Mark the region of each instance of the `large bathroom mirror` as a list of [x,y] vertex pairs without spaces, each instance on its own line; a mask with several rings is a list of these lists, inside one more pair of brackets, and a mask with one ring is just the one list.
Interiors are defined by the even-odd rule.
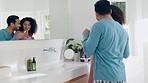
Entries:
[[[32,17],[36,19],[38,25],[38,29],[36,34],[34,36],[35,39],[43,39],[60,38],[66,38],[67,34],[67,25],[68,27],[67,19],[68,15],[67,14],[67,0],[0,0],[0,29],[6,28],[7,26],[6,20],[8,16],[14,14],[19,16],[21,20],[24,17],[28,17],[26,16]],[[63,34],[64,32],[64,36]],[[58,31],[60,32],[57,32]]]

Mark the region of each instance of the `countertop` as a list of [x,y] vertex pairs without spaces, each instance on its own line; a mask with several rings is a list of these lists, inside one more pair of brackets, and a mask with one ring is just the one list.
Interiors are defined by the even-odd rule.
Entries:
[[9,78],[4,79],[0,79],[0,83],[62,83],[74,78],[88,73],[89,69],[89,65],[88,63],[80,62],[62,62],[62,63],[51,66],[48,66],[37,69],[37,71],[29,72],[21,73],[17,73],[13,75]]

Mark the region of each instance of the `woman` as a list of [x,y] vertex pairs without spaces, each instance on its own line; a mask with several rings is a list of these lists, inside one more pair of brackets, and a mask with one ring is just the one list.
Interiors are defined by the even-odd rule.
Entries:
[[22,33],[22,38],[21,36],[20,40],[34,40],[33,34],[35,34],[37,30],[37,25],[36,20],[30,17],[27,17],[23,18],[20,22],[20,24],[21,26],[18,31],[16,31],[14,35],[18,35],[18,33]]
[[[114,20],[118,22],[122,25],[126,23],[125,20],[125,15],[123,11],[118,7],[113,5],[110,5],[110,8],[112,11],[111,15]],[[88,83],[92,83],[93,81],[93,63],[94,65],[93,58],[95,57],[91,56],[91,64],[89,78]]]
[[110,5],[110,9],[112,10],[112,14],[111,15],[114,20],[118,22],[122,25],[126,23],[125,16],[124,12],[118,7],[114,5]]

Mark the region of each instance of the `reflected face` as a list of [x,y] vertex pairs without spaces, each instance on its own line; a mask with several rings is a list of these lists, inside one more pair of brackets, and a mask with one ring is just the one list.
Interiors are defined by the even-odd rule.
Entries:
[[29,31],[31,27],[31,25],[29,21],[25,21],[23,24],[23,28],[25,31]]
[[20,20],[18,19],[16,19],[16,21],[14,25],[14,30],[18,30],[21,25],[20,24]]

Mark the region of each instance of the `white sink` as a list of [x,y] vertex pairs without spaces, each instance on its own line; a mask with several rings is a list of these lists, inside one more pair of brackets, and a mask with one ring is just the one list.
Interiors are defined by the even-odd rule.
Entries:
[[11,77],[11,67],[7,66],[0,66],[0,79],[2,79],[6,78]]
[[[80,63],[73,62],[75,63],[71,62],[63,62],[65,63],[59,63],[50,65],[46,65],[46,66],[39,68],[41,69],[37,69],[37,71],[33,72],[21,73],[18,75],[16,75],[10,78],[10,80],[14,81],[19,80],[33,79],[36,78],[44,80],[43,79],[43,78],[47,78],[51,80],[55,78],[63,73],[70,72],[76,69],[80,68],[84,67],[82,68],[86,67],[87,64],[83,63],[78,62]],[[35,81],[39,81],[39,82],[41,81],[37,80]],[[43,83],[45,82],[40,82]]]
[[49,73],[50,71],[53,72],[54,71],[61,72],[73,69],[84,66],[85,66],[87,65],[83,63],[82,65],[82,63],[72,62],[67,62],[65,63],[60,63],[49,67],[48,69]]
[[71,62],[66,62],[68,63],[63,63],[55,64],[51,66],[51,65],[47,67],[41,67],[43,68],[39,71],[30,73],[26,73],[14,76],[10,79],[14,80],[18,80],[27,79],[39,77],[49,75],[44,73],[46,72],[50,73],[61,72],[66,71],[80,67],[85,66],[87,65],[83,63],[84,64],[80,63],[77,63],[73,62],[75,63]]
[[38,73],[33,73],[31,74],[27,74],[15,76],[10,79],[15,80],[19,80],[32,78],[39,77],[47,75],[48,74]]

